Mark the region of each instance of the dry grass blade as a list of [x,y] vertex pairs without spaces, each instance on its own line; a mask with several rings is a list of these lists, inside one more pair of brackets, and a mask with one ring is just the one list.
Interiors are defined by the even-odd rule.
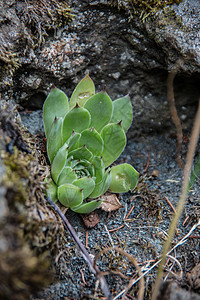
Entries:
[[183,180],[181,193],[179,201],[177,207],[176,211],[177,213],[175,214],[171,224],[169,230],[168,234],[169,236],[163,248],[163,252],[161,261],[158,270],[158,275],[156,280],[154,289],[152,297],[152,300],[156,300],[158,294],[160,283],[162,277],[163,271],[163,267],[167,253],[168,251],[176,228],[184,206],[186,198],[187,198],[188,186],[190,179],[192,164],[195,151],[196,145],[197,144],[200,132],[200,100],[199,102],[198,111],[197,111],[192,131],[191,138],[189,143],[185,166],[184,171],[184,176]]
[[[179,246],[183,245],[187,240],[190,236],[193,231],[199,226],[200,226],[200,219],[199,222],[194,225],[190,230],[187,235],[185,235],[171,250],[166,254],[168,255],[172,252]],[[137,279],[132,282],[132,286],[134,285],[146,275],[158,265],[161,261],[161,259],[159,260],[155,263],[148,269],[139,277]],[[122,290],[114,299],[114,300],[117,299],[126,292],[126,289]]]
[[178,265],[180,270],[180,274],[178,275],[173,273],[172,270],[174,266],[174,263],[172,266],[168,271],[168,273],[166,277],[165,276],[165,281],[166,281],[170,273],[171,274],[172,274],[180,280],[180,278],[181,280],[183,276],[183,272],[180,262],[175,257],[168,254],[166,256],[172,260]]

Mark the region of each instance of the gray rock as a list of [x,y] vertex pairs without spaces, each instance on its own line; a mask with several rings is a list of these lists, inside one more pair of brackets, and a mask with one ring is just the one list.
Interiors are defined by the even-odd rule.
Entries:
[[35,111],[27,113],[21,113],[21,119],[24,126],[28,129],[31,134],[38,134],[44,131],[43,122],[43,115],[41,110],[36,110],[38,111]]

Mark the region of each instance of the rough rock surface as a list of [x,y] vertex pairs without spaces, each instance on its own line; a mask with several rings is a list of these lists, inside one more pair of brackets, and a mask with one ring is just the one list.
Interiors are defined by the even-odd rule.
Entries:
[[[153,17],[147,19],[143,22],[137,15],[133,15],[129,23],[130,14],[126,6],[126,1],[69,1],[74,17],[72,22],[62,27],[56,31],[43,21],[35,28],[34,22],[37,15],[31,15],[30,6],[33,12],[35,6],[42,1],[31,2],[15,1],[0,1],[1,7],[1,55],[0,59],[5,71],[0,87],[4,96],[11,96],[25,108],[37,110],[41,108],[51,82],[62,89],[70,95],[77,82],[83,77],[85,73],[89,72],[99,91],[105,86],[112,99],[129,93],[133,101],[135,116],[133,131],[137,127],[142,131],[163,130],[171,126],[166,93],[166,81],[168,72],[181,57],[182,64],[175,82],[175,94],[180,116],[187,126],[194,115],[195,105],[199,95],[200,50],[199,37],[200,23],[199,19],[200,5],[199,1],[183,1],[178,5],[173,5],[157,12]],[[33,36],[37,29],[44,38],[43,43],[39,44]],[[121,4],[120,10],[113,6],[114,2]],[[31,20],[30,25],[28,21],[29,15]],[[46,16],[44,12],[41,18]],[[47,36],[42,35],[47,32]]]

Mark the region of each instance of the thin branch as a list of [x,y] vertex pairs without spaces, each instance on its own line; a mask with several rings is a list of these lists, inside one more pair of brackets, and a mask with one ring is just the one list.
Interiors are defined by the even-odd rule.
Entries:
[[94,263],[86,249],[78,237],[75,231],[71,225],[68,220],[64,215],[58,206],[48,197],[47,196],[47,201],[62,220],[65,228],[69,231],[72,237],[79,248],[80,251],[88,265],[92,273],[96,275],[97,279],[100,281],[102,290],[107,300],[112,300],[113,298],[110,292],[106,281],[104,277],[101,273],[97,266],[94,266]]

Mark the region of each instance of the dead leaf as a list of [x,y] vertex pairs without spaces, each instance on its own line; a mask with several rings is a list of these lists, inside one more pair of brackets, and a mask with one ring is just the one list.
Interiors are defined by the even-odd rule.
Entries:
[[86,227],[87,228],[91,229],[92,228],[96,226],[99,222],[99,217],[96,211],[92,211],[91,213],[85,214],[81,214],[81,216]]
[[124,206],[119,202],[119,201],[116,195],[117,194],[106,194],[100,197],[104,201],[100,204],[99,208],[100,208],[105,211],[110,212],[118,209]]

